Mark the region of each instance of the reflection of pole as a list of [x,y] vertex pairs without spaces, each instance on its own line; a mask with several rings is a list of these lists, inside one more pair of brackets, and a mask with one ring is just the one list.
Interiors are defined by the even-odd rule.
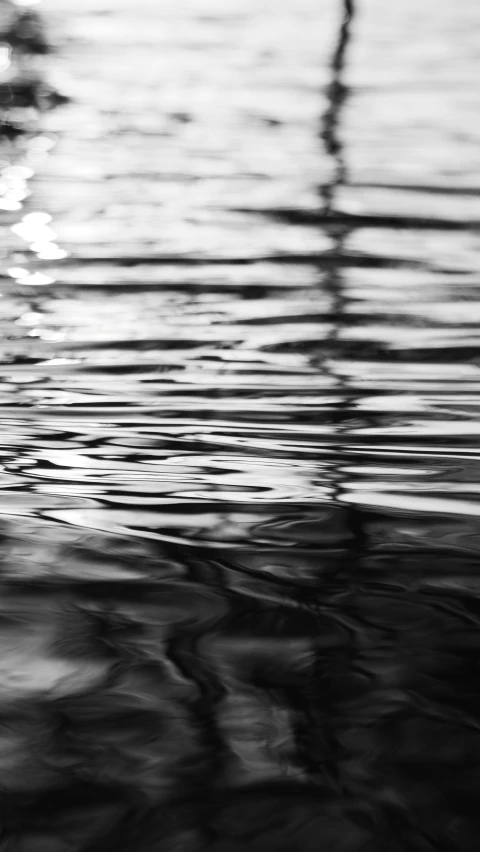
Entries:
[[[334,243],[327,278],[327,287],[332,299],[332,310],[334,325],[329,340],[334,348],[338,339],[339,328],[345,322],[345,302],[342,273],[345,242],[351,226],[339,216],[330,222],[334,209],[338,190],[346,183],[347,175],[343,143],[339,130],[342,109],[349,91],[342,80],[346,61],[347,48],[351,38],[350,28],[354,13],[354,0],[343,0],[343,11],[334,52],[330,64],[331,78],[326,90],[327,106],[323,116],[320,135],[332,164],[331,178],[321,187],[320,192],[324,206],[325,226]],[[337,377],[340,383],[344,383],[341,378]]]
[[[331,330],[325,341],[325,356],[319,365],[335,382],[339,399],[334,408],[331,421],[335,431],[332,448],[334,452],[331,479],[331,498],[342,505],[345,475],[342,468],[348,457],[344,449],[348,433],[348,422],[354,402],[348,379],[338,369],[336,362],[342,342],[342,331],[348,324],[348,297],[345,292],[344,279],[345,249],[352,224],[339,214],[337,203],[338,191],[347,183],[347,171],[342,137],[339,131],[343,108],[348,94],[348,89],[343,80],[348,46],[351,39],[351,26],[355,11],[354,0],[343,0],[341,17],[333,54],[329,64],[330,78],[326,91],[327,105],[321,121],[320,135],[331,169],[329,178],[319,189],[323,207],[321,219],[323,227],[333,243],[322,286],[330,296]],[[345,690],[345,686],[337,686],[337,678],[344,676],[346,683],[359,673],[354,655],[343,650],[331,655],[329,664],[322,663],[321,655],[316,657],[315,682],[326,684],[325,692],[331,684],[333,698],[327,718],[309,720],[310,726],[322,728],[326,755],[322,771],[332,789],[341,795],[348,789],[348,773],[344,771],[341,760],[342,750],[338,738],[338,707],[335,696]],[[339,575],[339,587],[343,593],[348,591],[348,575],[355,576],[362,549],[363,534],[356,510],[347,503],[341,513],[349,538],[345,544],[349,554],[343,557]],[[354,641],[354,629],[340,607],[336,608],[334,617],[350,634],[352,645]]]
[[324,202],[324,211],[326,215],[331,213],[336,188],[345,182],[346,172],[343,151],[343,145],[338,134],[338,128],[342,109],[347,93],[347,89],[342,80],[346,59],[346,52],[351,35],[350,28],[354,13],[354,0],[343,0],[344,12],[340,26],[336,47],[330,64],[331,74],[331,79],[327,89],[327,108],[324,114],[322,123],[321,136],[325,144],[326,152],[334,160],[334,171],[331,179],[322,189],[322,195]]
[[[353,403],[347,379],[337,372],[334,361],[341,338],[341,330],[347,322],[346,308],[347,300],[344,290],[343,271],[345,245],[351,226],[347,221],[342,221],[341,216],[334,216],[338,191],[347,181],[347,171],[344,152],[344,144],[339,130],[343,107],[348,95],[348,89],[343,80],[348,48],[351,38],[351,26],[354,14],[354,0],[343,0],[343,13],[340,21],[336,44],[330,63],[330,80],[326,90],[327,106],[323,115],[320,135],[332,166],[330,179],[319,189],[323,203],[323,219],[325,227],[333,242],[329,267],[327,271],[326,287],[331,299],[332,329],[326,341],[327,353],[327,360],[324,367],[336,381],[341,399],[337,405],[334,420],[338,437],[337,452],[337,466],[341,466],[344,456],[343,438],[345,431],[345,418]],[[333,494],[335,500],[342,491],[342,474],[336,469],[334,473]]]

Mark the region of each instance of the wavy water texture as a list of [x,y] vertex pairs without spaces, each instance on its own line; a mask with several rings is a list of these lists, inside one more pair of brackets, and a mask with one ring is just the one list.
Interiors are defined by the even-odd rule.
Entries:
[[371,0],[45,0],[41,3],[0,0],[0,406],[0,850],[111,852],[266,852],[477,852],[479,824],[480,461],[479,203],[480,183],[480,5],[474,0],[384,3]]

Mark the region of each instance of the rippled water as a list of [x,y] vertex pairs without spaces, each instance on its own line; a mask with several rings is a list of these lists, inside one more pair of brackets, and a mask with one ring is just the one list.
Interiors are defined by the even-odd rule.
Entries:
[[342,3],[336,0],[45,0],[39,5],[54,52],[48,52],[40,20],[31,17],[18,30],[17,8],[3,0],[0,5],[1,544],[0,787],[5,849],[36,850],[309,850],[331,851],[477,849],[467,838],[477,830],[480,700],[478,686],[480,503],[479,408],[480,6],[475,0]]

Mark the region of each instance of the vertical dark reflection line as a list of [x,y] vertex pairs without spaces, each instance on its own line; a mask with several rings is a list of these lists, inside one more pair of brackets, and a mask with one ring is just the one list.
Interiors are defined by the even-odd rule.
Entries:
[[[342,501],[346,488],[344,467],[350,459],[348,452],[348,435],[355,412],[358,392],[351,386],[349,377],[337,362],[348,358],[348,348],[345,332],[349,329],[349,300],[345,271],[345,258],[349,237],[355,225],[340,214],[341,191],[348,183],[347,148],[342,125],[346,103],[351,93],[345,77],[353,35],[353,27],[358,6],[354,0],[340,0],[341,7],[336,40],[329,65],[329,78],[325,92],[327,103],[321,120],[319,136],[330,165],[329,178],[319,187],[323,227],[331,242],[329,262],[321,285],[330,297],[331,329],[324,342],[317,366],[334,381],[338,398],[331,416],[331,424],[335,430],[333,467],[330,474],[331,498],[340,510],[347,538],[342,563],[333,586],[329,605],[332,617],[350,637],[341,649],[316,656],[315,679],[328,697],[321,723],[324,739],[325,759],[319,773],[328,783],[329,788],[346,801],[357,797],[344,759],[346,755],[340,732],[346,728],[340,707],[345,699],[350,700],[359,688],[363,688],[369,677],[359,664],[355,649],[357,626],[348,616],[348,601],[357,581],[358,571],[365,555],[365,538],[361,513],[354,507]],[[310,705],[320,707],[323,701],[317,697]],[[308,725],[315,725],[317,719],[308,717]]]
[[332,215],[337,189],[346,182],[347,177],[343,143],[339,129],[342,110],[348,94],[348,89],[343,80],[347,57],[347,51],[351,38],[351,26],[355,11],[353,0],[343,0],[343,14],[341,19],[337,41],[330,65],[331,78],[327,88],[327,107],[323,116],[320,136],[324,142],[326,151],[332,160],[334,165],[331,179],[322,186],[321,193],[324,203],[324,216]]
[[[341,469],[345,460],[345,424],[352,402],[348,381],[337,369],[336,363],[342,340],[342,330],[347,320],[343,273],[345,248],[351,225],[335,216],[338,192],[347,180],[345,150],[341,132],[342,111],[349,93],[343,79],[346,66],[354,12],[354,0],[343,0],[335,45],[329,65],[329,78],[326,90],[327,105],[321,120],[319,135],[330,166],[329,177],[318,189],[322,205],[322,227],[331,240],[330,261],[319,285],[330,298],[331,329],[321,345],[316,365],[318,369],[334,380],[339,399],[330,417],[336,433],[334,466],[330,475],[331,497],[335,502],[340,499],[343,490]],[[302,746],[300,751],[309,775],[315,782],[341,797],[346,790],[341,758],[342,752],[338,737],[338,702],[343,683],[348,680],[352,665],[348,648],[315,653],[314,675],[309,693],[299,697],[289,694],[290,703],[296,707],[298,716],[296,735]],[[349,575],[359,552],[359,535],[356,529],[356,516],[349,506],[340,511],[345,513],[348,543],[344,544],[351,549],[346,565],[342,564],[329,605],[334,602],[336,591],[342,596],[349,587],[345,574]],[[337,618],[338,606],[331,609],[333,619]]]
[[[326,231],[332,240],[331,257],[324,285],[331,300],[332,328],[326,340],[324,369],[335,380],[340,397],[332,417],[339,439],[335,448],[337,453],[336,464],[333,474],[333,497],[337,500],[343,491],[341,467],[344,460],[344,439],[346,418],[355,401],[352,395],[348,380],[336,367],[336,360],[341,350],[343,331],[348,321],[347,307],[348,303],[344,283],[344,259],[346,244],[352,228],[351,224],[335,216],[339,192],[348,180],[344,138],[341,131],[342,114],[350,92],[344,80],[344,75],[347,64],[348,50],[352,40],[352,27],[356,11],[354,0],[343,0],[337,38],[330,64],[330,79],[326,88],[327,106],[323,115],[320,130],[320,137],[332,166],[330,178],[320,188]],[[358,555],[359,535],[360,531],[352,528],[354,553]],[[351,527],[357,526],[351,513]]]
[[335,351],[341,325],[345,322],[345,300],[342,269],[346,241],[352,225],[341,221],[328,221],[334,214],[339,190],[347,183],[347,169],[345,155],[345,148],[340,128],[343,108],[349,92],[343,78],[347,60],[347,49],[351,39],[351,28],[354,12],[353,0],[343,0],[343,14],[340,23],[337,41],[330,64],[330,80],[326,90],[327,107],[323,115],[320,131],[320,137],[324,144],[326,153],[332,164],[331,177],[320,188],[320,195],[323,201],[323,211],[326,222],[325,226],[332,239],[331,260],[327,274],[326,285],[332,301],[333,328],[329,339],[331,350]]

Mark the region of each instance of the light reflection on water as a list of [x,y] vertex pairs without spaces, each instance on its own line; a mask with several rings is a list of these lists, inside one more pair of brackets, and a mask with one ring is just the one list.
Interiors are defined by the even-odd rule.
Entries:
[[[361,4],[343,30],[336,0],[131,2],[115,0],[43,0],[57,54],[43,56],[40,35],[10,47],[14,5],[0,0],[0,75],[15,98],[0,112],[1,351],[0,528],[6,626],[0,676],[0,706],[18,718],[5,740],[11,776],[0,769],[0,782],[22,824],[21,794],[85,785],[97,808],[90,835],[101,834],[124,813],[112,788],[154,804],[202,786],[215,792],[247,785],[237,809],[249,821],[248,784],[280,781],[304,784],[307,817],[311,784],[342,790],[370,813],[385,803],[370,777],[388,777],[389,795],[407,810],[423,807],[412,735],[399,724],[382,751],[359,718],[379,722],[402,707],[416,731],[424,723],[414,702],[431,701],[430,660],[475,605],[479,549],[479,198],[478,49],[470,34],[480,23],[480,7],[472,0],[432,5],[407,0],[386,12],[381,0]],[[50,111],[45,79],[71,79],[72,100]],[[178,829],[147,823],[146,831],[164,839]],[[354,826],[349,852],[365,846],[365,832]],[[36,815],[24,849],[39,849]],[[58,712],[70,740],[59,742],[53,715]],[[393,757],[397,738],[405,747],[404,765]],[[468,714],[460,699],[452,718],[460,723]],[[438,821],[427,830],[448,836],[449,826]]]

